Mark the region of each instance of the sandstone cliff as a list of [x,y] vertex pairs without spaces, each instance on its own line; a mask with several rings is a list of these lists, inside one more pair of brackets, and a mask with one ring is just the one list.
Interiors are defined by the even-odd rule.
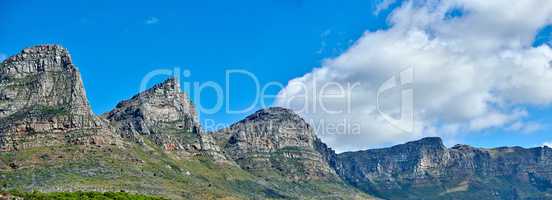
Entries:
[[490,199],[525,199],[544,196],[552,191],[552,148],[538,148],[526,149],[518,147],[506,147],[490,149],[475,148],[465,145],[457,145],[450,149],[445,147],[440,138],[425,138],[420,140],[387,148],[343,153],[338,155],[337,170],[341,177],[351,184],[369,193],[388,198],[415,199],[437,199],[458,198],[473,199],[477,198]]
[[66,142],[80,144],[92,143],[99,144],[107,142],[111,136],[106,124],[93,114],[88,103],[79,73],[72,61],[68,51],[61,46],[53,45],[42,45],[24,49],[21,53],[8,58],[0,64],[0,151],[10,151],[37,146],[43,146],[61,144]]
[[224,159],[219,152],[218,146],[213,146],[212,137],[203,133],[200,126],[195,108],[191,101],[186,94],[180,91],[180,85],[178,80],[174,78],[169,78],[163,82],[155,85],[151,88],[136,95],[130,99],[121,102],[111,111],[103,115],[107,119],[110,121],[112,126],[116,128],[123,138],[126,138],[139,143],[143,143],[143,137],[149,139],[167,151],[176,151],[190,155],[206,152],[219,159]]
[[219,141],[227,156],[237,162],[242,168],[254,173],[265,175],[274,172],[295,180],[320,179],[334,179],[337,177],[332,169],[325,160],[325,157],[317,151],[316,146],[318,141],[311,126],[291,110],[275,107],[277,108],[269,108],[258,111],[242,120],[215,134]]

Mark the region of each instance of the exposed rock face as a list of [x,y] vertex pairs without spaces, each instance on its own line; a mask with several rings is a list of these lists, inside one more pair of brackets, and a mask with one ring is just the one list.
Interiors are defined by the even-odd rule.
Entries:
[[257,174],[264,174],[272,172],[276,172],[285,176],[291,179],[299,180],[314,179],[327,179],[336,178],[335,173],[325,161],[325,157],[316,151],[317,139],[311,127],[299,116],[290,110],[282,108],[268,108],[256,112],[245,119],[215,134],[223,148],[227,156],[237,162],[242,168]]
[[114,110],[104,114],[104,117],[110,121],[113,126],[122,137],[141,143],[144,142],[143,137],[151,140],[156,144],[161,146],[165,151],[175,151],[189,155],[195,155],[199,153],[205,153],[217,160],[225,160],[224,155],[220,152],[220,148],[216,145],[211,136],[203,133],[200,126],[195,108],[186,94],[180,91],[179,81],[174,78],[170,78],[158,84],[147,90],[136,95],[130,99],[119,103]]
[[509,148],[483,149],[470,147],[465,145],[458,145],[450,149],[446,148],[439,138],[424,138],[424,139],[388,148],[344,153],[338,155],[337,171],[343,179],[355,186],[367,192],[388,198],[426,199],[431,198],[447,198],[454,197],[459,198],[508,199],[531,198],[534,194],[541,196],[552,192],[552,148],[541,148],[525,149],[517,147]]
[[328,165],[334,169],[336,169],[338,161],[337,160],[337,155],[334,150],[329,147],[318,138],[316,138],[314,146],[315,150],[319,153],[320,153],[325,162],[329,164]]
[[201,144],[202,152],[206,155],[210,156],[212,158],[216,161],[228,163],[232,163],[233,164],[227,157],[224,153],[223,149],[221,148],[217,142],[217,141],[213,136],[215,135],[211,134],[200,134],[201,138],[201,140],[200,138]]
[[115,109],[104,115],[112,124],[124,138],[128,138],[142,143],[141,136],[145,136],[168,151],[181,150],[188,152],[199,152],[201,149],[201,133],[199,124],[195,109],[191,102],[185,93],[181,93],[178,81],[173,77],[135,96],[118,104]]
[[61,46],[53,45],[42,45],[25,49],[20,53],[3,61],[0,66],[0,151],[9,151],[36,146],[60,144],[64,142],[79,143],[104,143],[107,138],[99,135],[109,135],[106,124],[93,114],[88,103],[79,73],[72,61],[68,51]]

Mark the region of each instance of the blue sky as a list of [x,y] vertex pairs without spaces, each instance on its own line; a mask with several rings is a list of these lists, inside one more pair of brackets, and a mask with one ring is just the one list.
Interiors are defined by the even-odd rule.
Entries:
[[[143,1],[30,1],[26,2],[1,0],[0,8],[0,56],[13,55],[25,47],[45,43],[56,43],[68,48],[81,72],[88,97],[95,112],[99,114],[110,110],[119,102],[139,92],[142,79],[147,73],[157,69],[174,69],[189,70],[192,74],[181,81],[202,83],[213,81],[225,86],[225,69],[243,69],[255,74],[262,85],[274,81],[284,84],[293,79],[302,76],[323,65],[325,60],[339,57],[367,32],[386,30],[391,26],[388,16],[401,3],[392,3],[390,8],[375,12],[380,3],[389,1],[350,0],[345,3],[339,1],[311,0],[229,1]],[[552,140],[546,126],[529,134],[511,133],[502,128],[491,128],[460,135],[451,140],[480,146],[495,146],[510,145],[535,146]],[[255,97],[250,78],[238,77],[231,80],[229,96],[230,107],[235,109],[244,108]],[[535,121],[541,124],[549,124],[551,116],[548,104],[536,106],[519,105],[528,109],[529,114],[523,121]],[[230,114],[222,112],[211,114],[202,113],[201,120],[212,119],[220,123],[232,123],[253,112],[253,110],[238,114]],[[549,42],[552,29],[548,26],[541,28],[532,45],[539,46]],[[201,104],[208,107],[215,104],[214,91],[205,91],[201,96]],[[391,145],[403,141],[398,140],[364,145],[368,147]],[[453,17],[462,17],[461,10],[454,10]],[[272,88],[268,93],[275,94],[280,93],[280,88]],[[161,81],[164,77],[156,77],[149,85]]]
[[[23,4],[19,1],[2,1],[0,8],[1,26],[5,27],[0,32],[0,52],[6,55],[13,55],[25,47],[45,43],[58,43],[69,49],[75,62],[81,71],[88,97],[96,113],[102,113],[110,110],[120,101],[138,92],[142,78],[151,70],[180,68],[192,72],[189,81],[196,82],[214,81],[221,84],[225,83],[225,69],[244,69],[255,74],[261,83],[275,81],[285,84],[289,79],[299,76],[318,66],[323,59],[336,55],[345,49],[366,30],[375,30],[384,26],[386,21],[371,14],[375,4],[370,1],[350,1],[347,5],[331,1],[274,0],[270,1],[166,1],[153,3],[149,1],[138,2],[132,1],[30,1]],[[231,92],[231,107],[242,108],[252,100],[253,87],[247,82],[251,79],[241,76],[232,81],[231,90],[244,92]],[[242,118],[244,114],[234,115],[220,113],[202,117],[230,123]],[[213,91],[205,91],[204,99],[206,106],[214,105]],[[275,94],[279,91],[270,91]]]

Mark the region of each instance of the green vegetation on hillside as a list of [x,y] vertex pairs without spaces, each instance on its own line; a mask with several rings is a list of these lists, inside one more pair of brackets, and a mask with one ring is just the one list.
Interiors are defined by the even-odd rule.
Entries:
[[32,192],[10,191],[2,194],[2,196],[10,196],[22,198],[26,200],[165,200],[165,198],[159,197],[148,196],[139,194],[131,194],[124,192],[107,192],[103,193],[99,192],[80,192],[82,191],[74,192],[53,192],[49,193],[35,192],[37,191]]
[[[369,197],[356,190],[341,183],[318,181],[297,181],[291,182],[284,177],[260,177],[243,170],[234,164],[216,162],[205,156],[198,156],[188,157],[180,155],[176,152],[166,152],[146,138],[144,145],[135,144],[94,146],[90,145],[67,145],[31,148],[12,153],[0,153],[0,189],[5,191],[14,190],[30,192],[35,191],[93,191],[102,192],[123,190],[135,194],[144,194],[158,196],[170,199],[300,199],[304,198],[329,199],[365,199]],[[53,193],[52,195],[66,195]]]

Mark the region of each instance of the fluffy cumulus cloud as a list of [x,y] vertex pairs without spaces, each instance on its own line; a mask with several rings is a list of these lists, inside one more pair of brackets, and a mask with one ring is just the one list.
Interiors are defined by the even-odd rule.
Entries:
[[[535,105],[539,106],[548,105],[552,102],[552,50],[548,45],[532,46],[535,37],[540,29],[552,23],[552,1],[530,0],[506,2],[498,0],[429,0],[425,1],[404,1],[387,19],[392,26],[388,29],[364,33],[351,48],[338,57],[326,60],[322,66],[303,76],[294,79],[279,93],[276,105],[293,108],[312,122],[322,139],[339,151],[361,149],[402,142],[424,136],[438,136],[453,140],[458,133],[475,132],[496,128],[529,133],[540,128],[539,124],[528,120],[530,114],[524,107]],[[377,9],[387,9],[390,1],[384,1],[385,5]],[[400,117],[406,111],[406,119]],[[386,87],[390,82],[392,87]]]

